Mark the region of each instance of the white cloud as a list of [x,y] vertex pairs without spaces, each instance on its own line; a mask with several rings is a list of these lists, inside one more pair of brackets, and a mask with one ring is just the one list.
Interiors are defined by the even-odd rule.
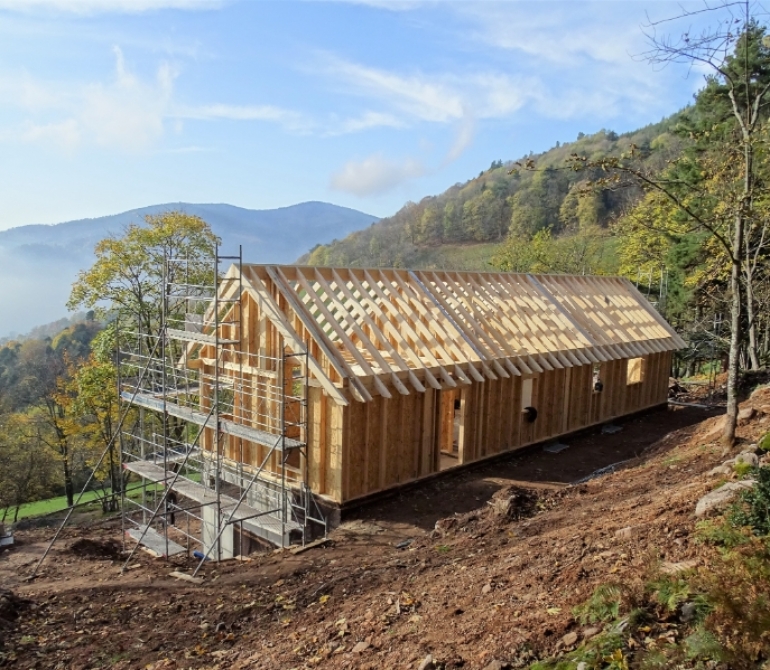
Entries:
[[245,105],[211,104],[194,107],[183,107],[174,111],[174,116],[183,119],[210,121],[220,119],[238,121],[260,121],[277,123],[290,132],[305,134],[314,133],[327,136],[334,136],[355,133],[379,127],[403,128],[406,124],[392,114],[372,111],[366,111],[355,117],[340,118],[336,115],[316,118],[296,111],[271,105]]
[[382,154],[378,153],[359,161],[352,160],[345,164],[342,169],[332,176],[330,184],[332,189],[349,193],[362,197],[382,194],[395,188],[406,181],[416,178],[425,174],[425,169],[421,162],[411,158],[398,162],[388,160]]
[[147,149],[163,135],[165,118],[172,100],[175,71],[167,64],[160,64],[154,79],[144,80],[133,74],[126,66],[122,51],[115,46],[115,74],[111,81],[75,85],[34,81],[26,73],[15,78],[7,76],[0,79],[0,101],[6,108],[15,106],[28,114],[14,133],[6,128],[2,134],[4,139],[41,143],[72,149],[81,144],[93,144],[104,147],[135,151]]
[[335,57],[329,57],[328,64],[323,70],[327,76],[340,82],[347,92],[353,95],[375,99],[392,109],[391,117],[403,125],[409,120],[436,123],[452,123],[462,120],[468,115],[478,119],[508,117],[530,101],[536,100],[543,95],[543,87],[537,79],[531,76],[512,75],[491,71],[470,73],[463,75],[452,73],[431,74],[419,73],[402,74],[355,63]]
[[86,134],[100,145],[130,150],[147,148],[162,136],[164,119],[172,97],[175,72],[168,64],[163,64],[158,68],[155,81],[145,82],[136,77],[126,69],[122,52],[116,46],[116,77],[109,85],[93,84],[86,87],[83,96],[83,106],[80,112],[80,121]]
[[18,138],[25,142],[42,142],[48,144],[52,143],[61,148],[69,150],[73,149],[80,143],[81,135],[77,121],[74,119],[68,119],[57,123],[37,124],[28,121],[23,124]]
[[395,116],[391,114],[371,111],[367,111],[359,116],[345,119],[338,123],[336,127],[332,123],[328,134],[333,135],[353,133],[359,132],[370,129],[380,127],[403,128],[406,124]]
[[391,11],[410,11],[429,4],[436,4],[435,0],[431,3],[418,0],[334,0],[337,2],[345,4],[351,4],[368,6],[379,9],[385,9]]
[[502,49],[521,52],[544,60],[573,68],[581,66],[586,58],[596,62],[612,63],[629,59],[629,51],[644,42],[639,26],[641,14],[625,11],[621,3],[598,2],[562,3],[458,3],[450,6],[471,25],[469,34],[480,43]]
[[0,0],[0,10],[7,10],[28,13],[41,10],[68,13],[85,14],[108,13],[140,13],[148,11],[165,9],[200,10],[217,8],[223,5],[223,0]]
[[461,96],[444,82],[419,75],[405,76],[332,57],[327,68],[327,74],[346,82],[354,94],[371,96],[391,104],[403,113],[422,120],[436,122],[444,122],[461,117],[463,105]]
[[211,104],[194,107],[185,107],[177,109],[173,113],[175,117],[206,121],[220,120],[245,121],[261,121],[278,123],[288,130],[301,133],[309,132],[313,125],[312,121],[299,112],[271,105],[248,105]]
[[460,123],[453,143],[444,160],[444,165],[448,165],[458,159],[472,143],[474,138],[476,126],[474,119],[470,115],[466,115]]
[[[645,21],[644,3],[635,4],[632,12],[628,3],[595,1],[578,3],[547,2],[533,3],[458,3],[449,5],[468,26],[465,36],[470,48],[492,51],[498,58],[501,51],[511,53],[511,63],[522,72],[527,71],[534,88],[530,100],[538,114],[554,118],[596,117],[607,120],[625,112],[646,109],[653,115],[668,111],[672,73],[663,76],[644,60],[632,55],[642,53],[648,47],[640,25]],[[670,8],[670,4],[649,2],[647,6],[658,13],[658,7]],[[497,89],[503,91],[503,82]]]
[[[363,118],[370,122],[360,124],[363,128],[377,126],[406,127],[416,123],[451,124],[457,128],[454,140],[443,161],[444,166],[458,159],[473,142],[478,120],[508,118],[529,103],[538,105],[539,110],[547,116],[558,116],[561,112],[558,105],[541,104],[547,97],[542,84],[534,77],[512,75],[490,71],[464,74],[444,73],[431,75],[419,72],[403,74],[354,63],[330,56],[323,72],[341,82],[347,93],[375,100],[392,111],[368,115]],[[351,132],[358,129],[354,121],[341,125],[341,132]]]

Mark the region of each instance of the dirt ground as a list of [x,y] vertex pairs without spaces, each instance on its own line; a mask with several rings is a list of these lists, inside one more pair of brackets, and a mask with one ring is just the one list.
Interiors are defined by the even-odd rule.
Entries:
[[[521,667],[556,650],[566,632],[582,632],[570,613],[610,574],[622,580],[640,579],[655,562],[697,560],[697,547],[692,538],[695,502],[716,483],[705,473],[726,457],[719,445],[714,411],[678,406],[617,422],[621,430],[610,435],[597,430],[563,441],[569,448],[554,454],[537,447],[414,487],[349,514],[328,545],[294,555],[287,551],[266,553],[246,563],[231,561],[206,566],[204,583],[197,585],[170,577],[172,569],[192,572],[193,562],[179,558],[166,562],[139,552],[123,576],[116,549],[119,527],[67,528],[35,581],[25,581],[51,535],[51,529],[20,531],[16,548],[0,555],[0,584],[18,599],[7,618],[0,668],[267,668],[416,668],[428,653],[443,667],[486,668],[495,658],[505,667]],[[740,448],[770,429],[770,391],[753,399],[757,414],[739,430]],[[604,467],[621,462],[616,471],[581,484],[569,485]]]

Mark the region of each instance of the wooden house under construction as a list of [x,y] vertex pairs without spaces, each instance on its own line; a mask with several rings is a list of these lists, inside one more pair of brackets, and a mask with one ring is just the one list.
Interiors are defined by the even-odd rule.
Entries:
[[[685,343],[628,280],[614,277],[512,274],[493,272],[452,272],[253,265],[232,266],[219,292],[237,317],[218,326],[220,341],[234,343],[242,363],[220,364],[219,378],[238,377],[232,392],[274,383],[277,370],[268,363],[293,353],[299,362],[283,367],[283,389],[306,379],[306,401],[284,402],[283,420],[301,412],[300,404],[306,402],[306,414],[294,434],[306,447],[265,467],[277,473],[278,461],[298,471],[314,495],[338,507],[441,471],[549,439],[665,403],[672,352]],[[265,447],[232,430],[223,451],[225,460],[255,467],[262,461]],[[214,373],[215,362],[203,343],[185,364]],[[231,406],[241,408],[237,424],[261,426],[260,410],[236,400]]]

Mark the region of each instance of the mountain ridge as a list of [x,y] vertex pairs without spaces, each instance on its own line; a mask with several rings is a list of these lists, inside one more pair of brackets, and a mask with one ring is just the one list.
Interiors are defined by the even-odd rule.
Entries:
[[[396,214],[380,219],[375,225],[351,233],[346,237],[313,249],[302,260],[312,265],[405,267],[442,270],[448,257],[453,259],[454,270],[485,269],[493,254],[491,249],[512,235],[527,241],[538,231],[548,229],[556,237],[562,233],[593,226],[604,229],[642,195],[638,187],[619,191],[608,189],[587,195],[585,186],[602,175],[600,168],[574,169],[570,161],[573,153],[592,159],[622,155],[634,147],[645,156],[641,163],[654,170],[659,170],[682,150],[683,139],[676,129],[686,110],[681,110],[661,120],[622,134],[603,129],[593,134],[580,133],[574,142],[556,142],[551,149],[514,160],[496,160],[477,176],[451,186],[441,193],[426,196],[417,202],[407,202]],[[480,257],[482,248],[490,251],[487,258]],[[463,259],[463,248],[468,249],[472,255]]]
[[119,235],[129,223],[142,224],[144,216],[175,210],[198,216],[205,220],[220,238],[223,252],[232,255],[242,245],[244,261],[262,263],[291,263],[315,245],[326,243],[377,222],[378,217],[353,209],[319,201],[308,201],[274,209],[249,209],[225,203],[165,203],[136,208],[115,214],[91,218],[78,219],[52,224],[27,224],[0,231],[0,315],[0,337],[28,330],[37,325],[67,315],[65,303],[78,272],[90,266],[94,260],[93,249],[98,241],[110,235]]

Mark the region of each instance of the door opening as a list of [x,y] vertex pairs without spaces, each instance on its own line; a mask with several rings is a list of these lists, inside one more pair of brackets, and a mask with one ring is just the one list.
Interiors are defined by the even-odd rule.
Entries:
[[437,432],[439,452],[439,470],[442,471],[463,463],[463,454],[464,424],[463,418],[464,412],[464,390],[456,389],[440,391],[440,401],[437,405],[437,418],[438,426]]

